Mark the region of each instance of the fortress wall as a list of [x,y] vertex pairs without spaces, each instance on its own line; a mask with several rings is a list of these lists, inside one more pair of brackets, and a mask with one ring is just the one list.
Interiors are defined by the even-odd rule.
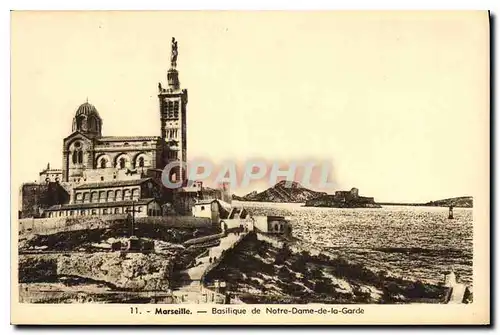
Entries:
[[198,228],[205,227],[212,227],[211,220],[208,218],[203,218],[188,216],[158,216],[156,217],[146,217],[136,218],[136,223],[139,225],[144,224],[159,225],[169,227],[183,228],[190,227]]
[[[24,234],[28,233],[35,234],[51,234],[63,231],[104,228],[116,223],[121,223],[127,219],[127,214],[120,214],[116,215],[83,216],[75,217],[33,218],[19,219],[19,234]],[[184,227],[212,227],[210,220],[206,218],[196,218],[189,216],[162,216],[160,217],[148,217],[136,218],[136,223],[139,224],[163,225],[162,226],[183,228]]]
[[40,218],[36,219],[31,218],[27,219],[19,219],[19,234],[24,234],[28,233],[35,234],[51,234],[63,231],[67,231],[87,229],[105,228],[115,223],[123,222],[127,217],[127,215],[123,214],[121,215],[91,216],[77,217]]

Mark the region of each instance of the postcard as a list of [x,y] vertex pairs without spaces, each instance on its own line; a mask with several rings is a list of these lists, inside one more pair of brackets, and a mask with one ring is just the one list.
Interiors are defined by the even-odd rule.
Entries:
[[11,16],[11,182],[12,186],[11,241],[12,324],[189,324],[264,325],[463,324],[488,325],[490,321],[490,17],[487,11],[98,11],[12,11]]

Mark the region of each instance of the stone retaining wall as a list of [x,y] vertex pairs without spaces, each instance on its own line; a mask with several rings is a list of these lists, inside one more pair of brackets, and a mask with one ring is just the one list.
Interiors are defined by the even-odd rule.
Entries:
[[181,216],[173,215],[171,216],[154,216],[148,217],[136,218],[137,225],[145,224],[158,225],[169,227],[178,228],[191,228],[211,227],[212,225],[210,219],[190,216]]
[[19,219],[19,234],[41,234],[39,235],[51,234],[64,231],[68,231],[90,229],[105,228],[117,223],[123,222],[127,217],[126,213],[119,215],[96,216],[74,217],[41,218]]

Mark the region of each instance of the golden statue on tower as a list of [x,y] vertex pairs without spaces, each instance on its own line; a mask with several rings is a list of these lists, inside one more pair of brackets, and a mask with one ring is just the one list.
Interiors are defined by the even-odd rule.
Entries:
[[177,63],[178,49],[177,42],[175,39],[175,37],[172,37],[171,48],[171,66],[172,68],[176,68]]

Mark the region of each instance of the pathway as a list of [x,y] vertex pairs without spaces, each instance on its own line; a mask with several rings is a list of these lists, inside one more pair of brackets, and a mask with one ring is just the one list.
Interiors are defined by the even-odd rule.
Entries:
[[[206,290],[202,285],[202,278],[215,263],[213,263],[214,257],[218,263],[221,259],[222,252],[232,248],[240,242],[247,233],[243,232],[239,234],[232,232],[226,236],[221,238],[219,245],[208,248],[208,255],[196,259],[196,266],[183,271],[179,274],[183,277],[187,283],[173,291],[174,296],[177,297],[178,303],[197,303],[202,302],[205,298],[203,291]],[[210,262],[210,258],[212,258],[212,262]]]

